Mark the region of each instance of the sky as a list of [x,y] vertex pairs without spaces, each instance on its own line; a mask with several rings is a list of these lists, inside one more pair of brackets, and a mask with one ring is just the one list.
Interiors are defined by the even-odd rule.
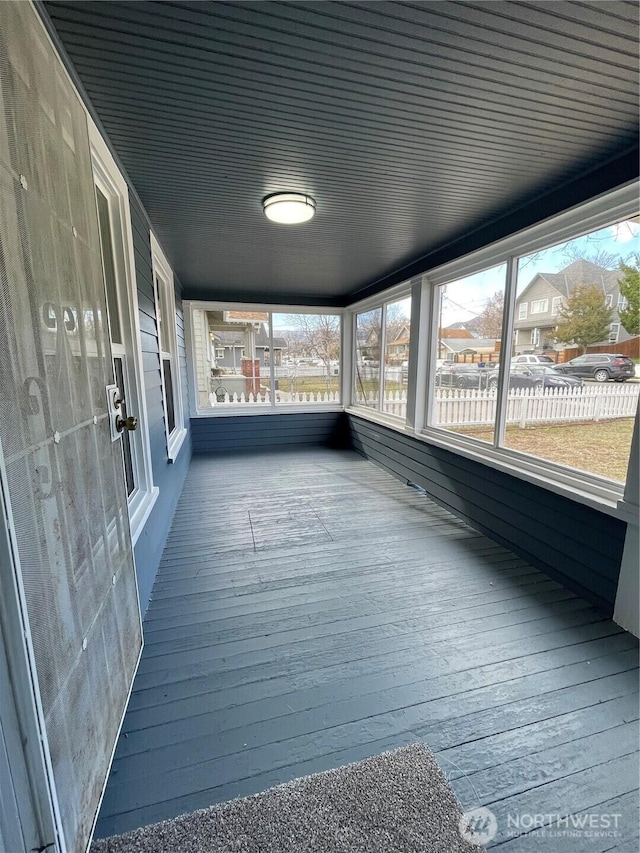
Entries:
[[[623,222],[548,248],[533,255],[521,258],[519,264],[519,289],[523,289],[538,272],[556,273],[568,265],[569,261],[564,254],[568,246],[574,247],[582,251],[588,256],[598,249],[626,258],[631,254],[640,252],[640,225],[636,219]],[[442,308],[442,325],[447,326],[456,322],[463,322],[482,312],[488,300],[495,292],[504,288],[506,263],[496,267],[446,285]]]

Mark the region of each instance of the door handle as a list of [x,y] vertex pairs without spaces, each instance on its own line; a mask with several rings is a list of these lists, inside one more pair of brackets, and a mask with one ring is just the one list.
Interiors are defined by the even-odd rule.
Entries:
[[115,423],[116,429],[119,433],[124,430],[133,431],[137,429],[138,423],[138,418],[134,416],[128,416],[125,418],[118,414]]

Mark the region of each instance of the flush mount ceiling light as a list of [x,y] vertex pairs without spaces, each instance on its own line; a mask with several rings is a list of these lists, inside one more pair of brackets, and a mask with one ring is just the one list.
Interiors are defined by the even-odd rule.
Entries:
[[316,203],[313,198],[303,193],[287,192],[269,194],[262,201],[264,212],[268,219],[279,224],[298,224],[308,221],[315,215]]

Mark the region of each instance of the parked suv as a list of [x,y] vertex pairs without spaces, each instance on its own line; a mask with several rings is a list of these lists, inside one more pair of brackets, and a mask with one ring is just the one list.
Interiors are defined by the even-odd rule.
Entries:
[[583,377],[590,377],[599,382],[604,382],[611,380],[618,382],[623,382],[635,375],[635,365],[631,359],[621,354],[596,353],[583,355],[558,365],[554,368],[560,373]]
[[529,354],[517,355],[511,359],[511,366],[524,364],[535,365],[535,364],[546,365],[554,364],[554,361],[549,356]]

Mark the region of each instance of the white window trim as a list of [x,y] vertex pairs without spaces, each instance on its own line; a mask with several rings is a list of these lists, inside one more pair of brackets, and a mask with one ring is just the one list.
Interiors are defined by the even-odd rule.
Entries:
[[[611,343],[615,343],[618,342],[619,338],[621,324],[619,322],[615,323],[615,322],[610,324],[610,328],[608,341]],[[612,336],[615,328],[615,337]]]
[[[533,300],[531,303],[531,307],[530,314],[543,314],[548,312],[548,298],[543,298],[545,299]],[[541,306],[538,310],[533,307],[539,305]]]
[[562,295],[557,297],[553,297],[552,302],[552,306],[551,310],[552,316],[557,316],[561,309],[563,301]]
[[[185,343],[187,351],[187,360],[189,403],[190,417],[197,418],[275,415],[290,413],[339,412],[344,411],[343,403],[345,391],[345,311],[342,307],[324,306],[314,307],[295,305],[230,302],[221,302],[209,300],[183,300],[183,308],[185,328]],[[194,352],[194,341],[192,325],[192,312],[194,310],[204,310],[262,312],[272,314],[284,314],[335,315],[340,318],[341,332],[341,352],[340,401],[336,403],[278,404],[273,394],[269,405],[243,404],[239,403],[228,409],[201,407],[198,401],[198,388]],[[273,389],[275,381],[275,359],[269,359],[269,381]],[[273,349],[273,331],[270,325],[270,349]]]
[[518,316],[518,320],[523,320],[527,319],[528,315],[528,308],[529,302],[523,302],[519,304]]
[[[150,241],[152,261],[152,271],[156,311],[162,311],[161,295],[158,291],[157,279],[161,278],[167,288],[170,306],[172,306],[171,318],[168,323],[170,351],[166,352],[162,350],[161,332],[158,328],[158,342],[165,431],[168,461],[172,463],[176,460],[187,434],[184,422],[184,417],[176,323],[176,305],[174,276],[170,265],[161,247],[154,234],[150,232]],[[172,432],[169,431],[166,397],[162,360],[165,355],[171,359],[172,371],[171,375],[174,395],[174,414],[175,426]],[[168,317],[163,320],[167,323]]]
[[94,179],[107,189],[112,201],[116,202],[124,251],[122,262],[126,285],[127,303],[121,306],[121,319],[123,335],[128,336],[136,387],[132,398],[128,402],[128,411],[138,417],[138,432],[140,437],[135,453],[136,477],[136,488],[128,500],[130,532],[133,546],[135,545],[159,495],[159,488],[153,484],[150,442],[143,365],[132,226],[131,222],[128,185],[117,166],[113,157],[91,117],[87,115]]
[[612,295],[611,293],[606,296],[605,301],[605,306],[608,308],[613,308],[613,293]]

